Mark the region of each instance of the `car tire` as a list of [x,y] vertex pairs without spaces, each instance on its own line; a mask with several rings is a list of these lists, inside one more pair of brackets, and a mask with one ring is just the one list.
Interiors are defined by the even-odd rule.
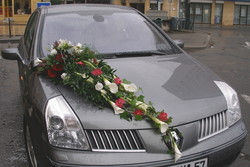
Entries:
[[32,143],[30,132],[29,126],[28,125],[24,118],[23,124],[24,130],[25,146],[26,144],[27,158],[29,163],[29,167],[39,167],[37,159],[35,154],[34,147]]

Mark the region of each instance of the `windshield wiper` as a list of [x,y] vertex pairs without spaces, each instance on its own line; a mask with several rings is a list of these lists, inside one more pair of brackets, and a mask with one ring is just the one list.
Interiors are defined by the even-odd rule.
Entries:
[[120,52],[107,54],[106,53],[104,57],[107,58],[115,58],[128,57],[132,57],[147,56],[163,55],[169,54],[168,53],[168,52],[164,50],[163,51],[159,50],[155,50],[151,51],[142,51],[126,52]]

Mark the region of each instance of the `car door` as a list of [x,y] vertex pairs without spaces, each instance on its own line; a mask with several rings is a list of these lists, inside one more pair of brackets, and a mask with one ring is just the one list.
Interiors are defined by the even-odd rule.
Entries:
[[34,77],[33,75],[34,75],[32,68],[33,58],[34,49],[33,48],[36,35],[36,33],[38,22],[38,12],[34,12],[31,16],[27,24],[25,32],[19,43],[18,49],[21,57],[22,61],[18,61],[19,74],[20,80],[20,86],[22,97],[23,95],[24,105],[25,109],[32,107],[26,105],[30,105],[29,100],[30,102],[30,86],[32,85],[32,81]]

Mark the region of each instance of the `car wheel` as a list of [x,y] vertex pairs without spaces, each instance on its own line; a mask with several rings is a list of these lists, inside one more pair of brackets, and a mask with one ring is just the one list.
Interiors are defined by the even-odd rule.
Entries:
[[27,153],[28,157],[29,165],[31,167],[38,167],[37,159],[35,153],[31,138],[30,131],[28,126],[26,122],[27,121],[24,121],[24,125],[25,139]]

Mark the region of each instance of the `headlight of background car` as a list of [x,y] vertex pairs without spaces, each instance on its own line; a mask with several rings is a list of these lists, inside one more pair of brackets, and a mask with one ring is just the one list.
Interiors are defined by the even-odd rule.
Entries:
[[74,113],[71,108],[67,103],[62,96],[57,96],[57,97],[50,99],[47,104],[45,114],[46,123],[47,127],[48,137],[50,144],[54,146],[66,148],[77,149],[88,150],[89,148],[88,142],[84,132],[78,119]]
[[227,103],[228,110],[227,113],[227,120],[228,126],[232,126],[234,124],[239,120],[241,119],[241,113],[239,101],[236,91],[227,84],[227,83],[219,81],[215,81],[215,82],[222,92],[226,99]]

